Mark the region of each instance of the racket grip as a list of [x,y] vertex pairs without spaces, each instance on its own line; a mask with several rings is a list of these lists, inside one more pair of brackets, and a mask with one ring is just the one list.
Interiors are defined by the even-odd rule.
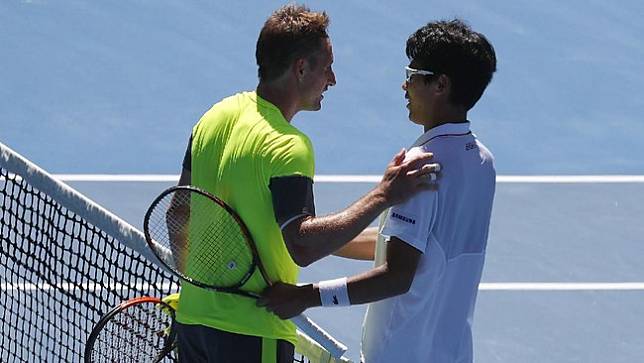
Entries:
[[310,337],[318,343],[330,353],[332,357],[340,359],[346,351],[347,347],[333,337],[314,322],[304,315],[298,315],[290,319],[297,327],[302,332]]

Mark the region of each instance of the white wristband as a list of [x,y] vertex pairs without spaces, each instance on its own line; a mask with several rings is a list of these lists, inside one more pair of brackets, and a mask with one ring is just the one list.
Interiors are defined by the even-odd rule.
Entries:
[[351,303],[349,299],[347,285],[347,277],[332,280],[320,281],[318,285],[322,306],[326,307],[349,306]]

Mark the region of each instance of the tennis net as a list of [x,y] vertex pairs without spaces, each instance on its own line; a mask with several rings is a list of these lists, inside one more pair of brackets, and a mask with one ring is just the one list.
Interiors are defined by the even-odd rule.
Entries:
[[[0,142],[0,331],[0,362],[81,362],[87,336],[101,316],[122,301],[141,296],[166,296],[179,290],[178,280],[157,264],[156,259],[147,248],[141,232],[63,183],[53,177]],[[312,339],[300,334],[295,362],[337,362]]]

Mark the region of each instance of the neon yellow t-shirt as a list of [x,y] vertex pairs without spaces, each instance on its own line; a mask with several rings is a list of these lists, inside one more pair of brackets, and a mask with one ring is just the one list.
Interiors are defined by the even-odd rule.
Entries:
[[[277,107],[260,97],[254,92],[244,92],[222,100],[205,113],[193,129],[191,155],[191,183],[221,198],[237,212],[246,224],[257,246],[258,252],[270,280],[296,283],[298,276],[298,267],[290,257],[275,217],[269,184],[272,177],[299,175],[313,178],[314,172],[313,148],[308,137],[287,122]],[[297,339],[294,325],[255,305],[256,300],[232,294],[214,292],[183,282],[176,319],[183,324],[199,324],[235,333],[287,340],[295,344]],[[257,270],[242,289],[260,292],[267,286]]]

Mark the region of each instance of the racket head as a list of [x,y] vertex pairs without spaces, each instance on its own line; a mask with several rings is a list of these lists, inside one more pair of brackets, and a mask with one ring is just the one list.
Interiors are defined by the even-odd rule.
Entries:
[[176,186],[163,191],[152,203],[145,216],[144,223],[144,231],[147,243],[159,260],[182,279],[201,287],[222,290],[234,291],[244,284],[251,276],[259,261],[256,250],[249,232],[242,220],[225,202],[207,192],[192,186]]
[[157,298],[151,297],[142,297],[126,301],[113,308],[100,319],[93,329],[88,338],[85,346],[84,363],[119,362],[154,362],[177,361],[172,352],[175,346],[175,332],[173,328],[175,317],[175,310],[168,304]]

